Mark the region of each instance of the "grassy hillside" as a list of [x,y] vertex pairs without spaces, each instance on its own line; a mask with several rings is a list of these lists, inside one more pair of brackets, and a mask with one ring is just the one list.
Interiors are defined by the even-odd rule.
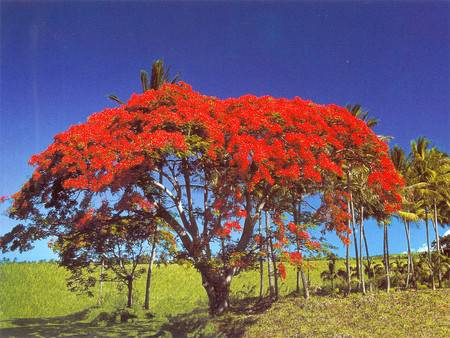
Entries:
[[255,324],[249,327],[244,337],[277,337],[300,336],[315,337],[319,336],[362,337],[450,337],[450,308],[448,302],[450,294],[449,289],[435,291],[426,290],[418,292],[412,291],[395,291],[388,294],[384,292],[379,292],[366,295],[354,294],[349,297],[324,297],[316,296],[306,302],[300,298],[288,298],[276,304],[269,310],[257,319]]
[[[111,320],[111,314],[126,303],[125,290],[119,292],[113,283],[105,283],[104,292],[106,300],[102,307],[97,306],[97,299],[69,292],[65,284],[66,271],[52,263],[0,263],[0,336],[47,335],[120,335],[195,336],[240,335],[246,332],[247,336],[283,336],[302,332],[309,335],[340,333],[356,335],[360,332],[381,336],[388,331],[376,331],[373,327],[385,327],[384,322],[376,318],[396,319],[392,325],[403,325],[396,334],[405,335],[415,322],[413,307],[424,313],[420,319],[425,327],[431,327],[431,323],[444,322],[444,314],[448,312],[447,291],[414,293],[410,292],[396,292],[388,296],[383,293],[367,296],[354,295],[347,299],[314,296],[308,303],[289,295],[295,290],[295,272],[288,269],[288,279],[281,283],[281,293],[285,298],[266,312],[268,303],[255,304],[258,293],[258,273],[254,271],[242,273],[233,280],[231,297],[234,305],[232,313],[216,320],[210,320],[207,313],[207,296],[201,284],[200,275],[191,267],[176,265],[156,267],[152,289],[150,313],[142,311],[142,305],[144,296],[145,276],[141,277],[136,284],[135,304],[133,311],[138,317],[127,323]],[[313,287],[321,286],[320,272],[326,269],[327,261],[317,261],[311,263],[310,278]],[[423,330],[425,336],[442,333],[445,328]],[[366,331],[352,331],[353,322],[351,318],[360,323],[359,330],[367,327]],[[403,318],[404,306],[411,317]],[[438,308],[437,314],[432,314],[432,308]],[[338,266],[344,266],[341,260]]]
[[[65,279],[69,274],[66,270],[53,263],[8,263],[0,265],[0,276],[1,280],[0,297],[1,310],[0,315],[0,320],[16,318],[33,318],[65,315],[96,305],[96,299],[78,295],[67,290]],[[201,284],[201,276],[194,268],[180,265],[163,265],[154,269],[151,299],[152,312],[159,314],[176,314],[193,310],[199,305],[207,306],[207,296]],[[258,275],[256,271],[242,273],[233,279],[232,288],[232,298],[240,298],[258,296]],[[104,294],[107,301],[105,306],[122,306],[126,304],[126,291],[118,292],[116,283],[105,283]],[[310,277],[313,284],[320,284],[320,273],[325,267],[327,263],[324,261],[312,262]],[[295,273],[292,271],[281,285],[281,294],[286,295],[295,290]],[[140,305],[144,302],[145,274],[135,283],[135,300]]]

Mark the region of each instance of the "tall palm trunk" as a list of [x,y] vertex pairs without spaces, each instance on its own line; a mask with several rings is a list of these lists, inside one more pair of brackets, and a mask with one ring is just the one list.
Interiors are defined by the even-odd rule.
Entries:
[[[413,287],[417,289],[417,283],[416,279],[414,263],[413,254],[412,250],[411,249],[411,271],[412,281]],[[410,227],[410,222],[408,221],[407,220],[407,224],[408,234],[410,238],[410,232],[411,234]]]
[[273,269],[273,273],[275,300],[278,300],[279,296],[278,279],[278,275],[277,260],[275,252],[273,246],[273,242],[272,237],[270,237],[269,241],[270,243],[272,256],[271,254],[271,257]]
[[351,209],[352,227],[353,237],[354,241],[354,245],[356,264],[356,270],[358,278],[358,288],[360,291],[361,287],[361,272],[359,266],[359,255],[358,244],[356,234],[356,226],[355,228],[356,220],[354,206],[353,201],[352,194],[350,191],[350,205]]
[[[350,244],[346,245],[346,271],[347,277],[346,275],[347,289],[347,295],[350,295],[351,291],[351,279],[350,272],[349,255],[349,245]],[[348,234],[347,236],[348,240],[350,236]]]
[[435,199],[433,202],[434,206],[434,211],[433,220],[432,222],[435,234],[436,246],[437,251],[438,269],[438,282],[439,288],[442,288],[442,281],[441,264],[441,260],[440,253],[441,255],[440,239],[438,231],[438,228],[437,207]]
[[149,309],[150,295],[151,284],[152,274],[154,259],[156,251],[157,239],[157,235],[155,231],[152,240],[150,256],[149,264],[147,274],[146,284],[145,295],[144,307],[147,311]]
[[268,280],[269,294],[272,299],[274,292],[272,280],[272,272],[271,261],[270,256],[271,258],[271,253],[270,246],[267,238],[267,264]]
[[[307,279],[303,268],[302,265],[298,265],[300,266],[297,266],[297,277],[296,275],[297,281],[297,290],[298,294],[300,292],[299,277],[301,277],[303,289],[303,295],[305,299],[309,299],[309,278]],[[299,203],[298,205],[296,221],[298,222],[300,221],[301,209],[301,199],[299,199]],[[297,238],[297,250],[300,250],[300,245],[298,237]],[[308,272],[309,274],[309,269]]]
[[427,250],[429,263],[430,269],[430,273],[432,285],[432,290],[435,290],[436,288],[435,286],[434,271],[432,263],[431,251],[430,244],[429,233],[428,214],[428,209],[429,208],[425,207],[425,218],[426,230],[427,246]]
[[374,281],[373,282],[374,274],[372,268],[371,261],[369,253],[367,240],[364,226],[362,229],[363,238],[365,246],[366,255],[366,259],[368,268],[368,275],[372,276],[370,277],[369,278],[369,291],[373,291],[373,287]]
[[[298,296],[300,293],[300,278],[302,278],[303,287],[304,291],[304,297],[307,298],[309,297],[308,283],[305,284],[303,281],[304,277],[304,272],[299,265],[297,265],[296,270],[296,291]],[[300,198],[297,206],[295,199],[293,203],[293,207],[294,223],[298,224],[300,220],[301,210],[301,199],[302,198]],[[296,237],[296,243],[297,251],[300,252],[300,241],[297,234]]]
[[[151,242],[151,246],[150,257],[147,273],[144,304],[144,309],[148,310],[151,307],[149,306],[150,300],[150,293],[152,274],[153,270],[153,266],[156,250],[157,240],[157,236],[158,228],[156,223],[155,227]],[[163,172],[162,174],[163,169],[161,165],[159,168],[159,183],[162,184],[163,182]]]
[[411,249],[410,238],[410,234],[409,223],[404,219],[403,219],[405,231],[407,242],[408,266],[407,264],[408,271],[407,269],[407,275],[406,288],[410,287],[409,286],[410,279],[414,279],[414,271],[412,255]]
[[409,235],[407,227],[407,224],[405,219],[403,219],[404,226],[406,238],[407,240],[407,260],[408,258],[407,265],[407,277],[406,281],[405,288],[408,289],[409,285],[411,270],[411,259],[410,254],[411,256],[410,249],[410,244]]
[[273,261],[272,259],[273,257],[273,252],[272,237],[270,228],[269,224],[268,213],[269,212],[265,211],[265,223],[266,227],[267,247],[267,254],[268,276],[269,292],[271,299],[275,294],[275,290],[273,286],[273,280],[272,280],[275,275],[274,270],[272,265]]
[[260,215],[258,222],[258,233],[260,237],[259,248],[259,252],[260,258],[259,256],[260,273],[259,292],[259,298],[261,299],[263,298],[264,280],[264,265],[262,253],[263,252],[262,235],[261,217]]
[[[347,283],[347,295],[350,295],[351,291],[351,277],[350,260],[349,253],[350,251],[349,246],[350,240],[350,236],[351,235],[347,234],[347,238],[348,244],[346,244],[346,263]],[[350,202],[347,203],[348,211],[350,211]],[[348,222],[348,226],[350,229],[350,224],[351,222],[349,218]]]
[[390,292],[390,270],[389,257],[388,238],[388,229],[387,225],[384,221],[383,223],[384,229],[384,243],[383,247],[384,255],[384,262],[386,277],[386,292]]
[[[300,267],[298,264],[296,267],[296,291],[297,295],[300,295]],[[299,223],[300,209],[300,205],[299,203],[298,210],[297,212],[297,207],[294,200],[293,206],[294,214],[294,223],[297,225]],[[296,244],[297,250],[299,253],[300,249],[300,245],[298,235],[296,235]]]
[[353,234],[356,265],[357,274],[358,278],[358,289],[361,289],[361,278],[359,264],[359,257],[358,246],[355,229],[356,220],[355,219],[355,212],[354,207],[353,196],[351,186],[350,172],[348,170],[346,174],[347,176],[347,191],[349,195],[350,199],[350,203],[349,212],[351,215],[351,225]]
[[365,282],[363,264],[362,242],[362,238],[364,226],[364,208],[362,205],[360,208],[360,225],[359,242],[359,246],[361,250],[360,254],[360,258],[358,262],[361,279],[360,278],[363,295],[364,294],[366,293]]

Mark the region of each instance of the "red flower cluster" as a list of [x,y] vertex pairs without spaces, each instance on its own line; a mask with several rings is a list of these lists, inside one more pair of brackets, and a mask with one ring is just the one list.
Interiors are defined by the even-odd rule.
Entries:
[[[288,99],[267,96],[257,97],[250,95],[222,100],[195,92],[188,84],[164,84],[161,89],[133,95],[127,103],[117,108],[104,110],[91,116],[85,123],[74,126],[55,137],[55,141],[43,152],[32,157],[30,163],[36,167],[31,180],[38,185],[57,179],[62,189],[74,189],[95,192],[114,192],[131,185],[156,168],[159,161],[166,158],[185,158],[195,156],[198,169],[220,165],[220,180],[214,184],[214,208],[227,220],[248,216],[241,206],[244,190],[248,193],[269,188],[275,184],[289,189],[299,186],[307,187],[310,194],[322,191],[328,178],[342,175],[342,168],[350,163],[368,162],[371,166],[370,185],[384,203],[386,212],[392,212],[398,205],[398,190],[402,183],[387,155],[387,148],[367,126],[345,109],[336,105],[321,105],[298,98]],[[333,198],[325,203],[326,210],[321,210],[326,217],[328,227],[341,233],[348,230],[345,224],[346,214],[339,198]],[[229,236],[232,230],[242,230],[237,221],[225,223],[223,228],[215,231],[222,237]],[[23,207],[27,202],[20,193],[14,196],[16,207]],[[285,242],[284,226],[279,226],[276,234],[281,245]],[[136,201],[143,210],[153,207],[145,201]],[[308,240],[310,236],[304,232],[296,232],[299,237]],[[22,192],[32,190],[32,185],[22,187]]]
[[284,264],[283,263],[279,263],[278,266],[278,270],[280,274],[281,279],[285,280],[286,278],[286,268]]
[[296,266],[301,265],[302,261],[302,256],[301,252],[290,252],[289,255],[289,259],[290,263]]
[[310,238],[310,236],[308,232],[304,231],[304,227],[301,227],[292,222],[289,222],[287,226],[290,231],[297,236],[298,239],[303,240],[309,240]]
[[236,231],[240,231],[242,230],[241,226],[238,221],[234,221],[230,222],[226,222],[224,225],[224,227],[231,230],[231,229],[235,229]]

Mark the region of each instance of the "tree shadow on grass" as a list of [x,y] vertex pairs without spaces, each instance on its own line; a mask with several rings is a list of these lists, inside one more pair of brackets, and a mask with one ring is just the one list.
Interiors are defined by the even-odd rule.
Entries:
[[[124,323],[114,323],[106,321],[99,321],[97,317],[93,320],[89,321],[88,315],[91,309],[85,309],[85,310],[65,316],[44,318],[22,318],[5,321],[1,321],[0,337],[9,337],[13,336],[18,337],[43,336],[45,337],[66,336],[86,337],[99,336],[119,336],[124,337],[131,336],[150,337],[157,336],[158,329],[162,323],[155,320],[142,319]],[[100,316],[105,313],[100,313]]]
[[211,319],[208,315],[207,308],[200,308],[189,313],[185,313],[167,317],[168,320],[169,321],[162,325],[160,330],[156,335],[163,336],[168,332],[174,337],[187,337],[188,335],[197,337],[217,336],[217,332],[213,332],[213,329],[210,336],[207,328],[209,323]]
[[65,316],[42,318],[22,318],[0,321],[0,337],[19,337],[42,336],[46,337],[65,336],[87,337],[98,336],[111,336],[130,337],[134,336],[145,337],[185,337],[189,336],[200,337],[239,337],[243,335],[247,326],[253,323],[256,319],[255,315],[264,312],[270,305],[270,301],[260,301],[256,298],[249,298],[234,301],[229,313],[222,316],[213,318],[209,316],[206,307],[201,307],[191,312],[174,315],[139,318],[123,323],[112,320],[109,313],[101,312],[93,319],[89,316],[91,308]]
[[234,303],[227,314],[217,317],[209,317],[207,308],[199,309],[191,312],[168,317],[169,321],[161,327],[159,334],[170,332],[173,337],[185,337],[189,336],[200,337],[241,337],[245,332],[246,328],[256,321],[255,314],[261,313],[263,307],[267,310],[267,306],[257,302],[253,299],[245,299]]

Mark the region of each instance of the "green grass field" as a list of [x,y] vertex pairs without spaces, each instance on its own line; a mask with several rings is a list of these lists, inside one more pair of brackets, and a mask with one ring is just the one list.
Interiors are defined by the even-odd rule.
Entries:
[[[232,336],[264,337],[301,335],[312,336],[324,335],[377,336],[391,336],[411,336],[413,328],[418,336],[442,336],[450,334],[448,326],[449,321],[448,290],[411,292],[393,292],[389,295],[379,292],[366,296],[353,294],[350,298],[314,296],[306,303],[303,299],[292,296],[295,289],[295,272],[289,269],[287,279],[281,285],[282,300],[268,309],[268,303],[256,303],[258,276],[256,271],[245,272],[234,278],[232,285],[232,311],[221,318],[210,320],[207,311],[207,299],[199,273],[190,267],[178,265],[161,266],[155,269],[151,300],[151,314],[142,310],[144,294],[145,276],[141,277],[136,284],[135,303],[133,311],[138,317],[126,323],[106,320],[104,316],[125,305],[125,289],[121,294],[113,283],[105,283],[104,290],[105,301],[101,308],[97,306],[97,299],[73,293],[67,290],[65,280],[68,273],[53,263],[0,263],[0,336],[79,336],[83,335],[112,336]],[[322,286],[319,273],[327,268],[327,261],[315,261],[310,272],[312,288]],[[344,266],[341,260],[338,266]]]

